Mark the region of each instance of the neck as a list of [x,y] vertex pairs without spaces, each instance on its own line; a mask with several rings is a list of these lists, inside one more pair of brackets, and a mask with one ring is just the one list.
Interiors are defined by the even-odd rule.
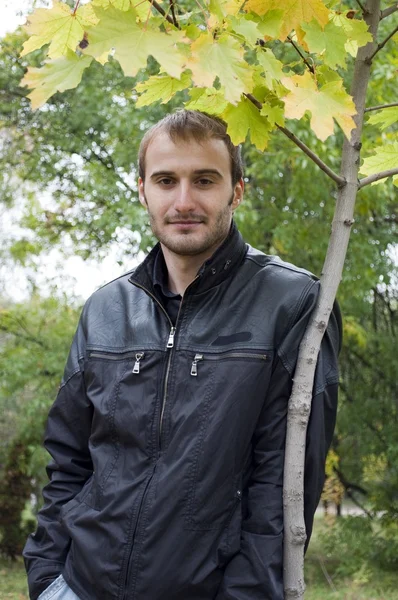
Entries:
[[198,255],[196,256],[182,256],[174,254],[162,245],[162,249],[168,273],[168,286],[171,292],[180,294],[182,297],[186,289],[195,278],[201,266],[209,256]]

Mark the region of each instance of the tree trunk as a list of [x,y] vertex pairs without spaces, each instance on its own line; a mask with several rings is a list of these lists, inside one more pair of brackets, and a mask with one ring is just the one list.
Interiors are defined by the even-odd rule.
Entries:
[[351,92],[358,112],[355,118],[356,128],[352,131],[350,140],[345,139],[343,147],[340,175],[345,179],[345,183],[338,192],[330,239],[321,277],[321,289],[317,305],[302,341],[295,373],[292,393],[289,402],[285,459],[283,500],[284,508],[284,578],[285,600],[303,600],[305,591],[304,574],[304,548],[306,537],[304,518],[304,473],[306,432],[311,406],[313,384],[317,359],[322,339],[327,325],[341,277],[351,229],[357,192],[362,129],[367,89],[370,75],[371,61],[369,60],[376,47],[376,36],[380,19],[380,0],[368,0],[365,9],[364,18],[368,25],[374,41],[359,49],[355,64]]

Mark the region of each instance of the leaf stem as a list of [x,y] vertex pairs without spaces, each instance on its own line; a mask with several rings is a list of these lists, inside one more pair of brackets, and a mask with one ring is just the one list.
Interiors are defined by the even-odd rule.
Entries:
[[361,179],[359,181],[358,189],[361,189],[366,186],[370,184],[385,178],[398,174],[398,167],[391,169],[380,172]]
[[80,0],[76,0],[76,2],[72,15],[74,16],[76,13],[80,3]]
[[[318,165],[321,170],[327,174],[330,178],[336,182],[339,187],[342,187],[346,185],[346,180],[333,171],[330,167],[323,162],[319,156],[315,154],[312,150],[301,141],[296,135],[286,128],[282,126],[276,125],[279,130],[287,137],[292,141],[314,162]],[[244,94],[260,111],[263,105],[251,94]]]
[[385,39],[385,40],[377,45],[376,49],[367,60],[368,64],[369,62],[370,64],[374,57],[387,43],[398,31],[398,25]]
[[380,20],[381,20],[389,16],[395,12],[398,11],[398,3],[394,6],[392,6],[382,11],[381,10]]
[[313,65],[309,61],[302,52],[299,47],[290,36],[287,36],[287,39],[292,45],[300,56],[307,67],[312,74],[315,74],[315,70]]
[[174,22],[173,17],[168,14],[164,11],[164,9],[160,6],[156,0],[149,0],[149,2],[161,15],[165,17],[166,20],[179,29],[180,29],[178,22]]
[[398,106],[398,102],[394,103],[386,104],[382,105],[378,105],[366,108],[364,112],[366,113],[367,112],[384,109],[387,108],[394,107]]

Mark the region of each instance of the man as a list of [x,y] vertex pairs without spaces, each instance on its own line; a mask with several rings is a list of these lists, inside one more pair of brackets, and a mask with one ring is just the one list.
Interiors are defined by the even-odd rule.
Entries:
[[[45,506],[40,512],[37,532],[29,538],[24,552],[32,599],[131,600],[277,600],[283,599],[282,556],[283,521],[282,490],[287,406],[299,345],[319,292],[319,284],[309,273],[245,245],[231,217],[242,199],[244,186],[239,149],[232,145],[223,122],[198,112],[180,111],[165,118],[145,134],[139,153],[139,195],[159,242],[139,267],[100,289],[86,303],[70,353],[59,394],[49,414],[45,443],[53,459],[48,468],[51,480],[44,490]],[[329,324],[318,362],[311,418],[308,430],[305,487],[306,524],[308,537],[324,479],[324,463],[335,421],[338,376],[336,367],[340,322],[336,309]]]

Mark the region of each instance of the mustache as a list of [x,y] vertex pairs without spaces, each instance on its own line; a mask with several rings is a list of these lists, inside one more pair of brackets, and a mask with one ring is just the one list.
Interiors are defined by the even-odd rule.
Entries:
[[205,216],[193,214],[188,214],[190,215],[180,215],[173,217],[166,217],[165,222],[168,224],[178,223],[191,222],[195,222],[199,223],[204,222],[207,220]]

